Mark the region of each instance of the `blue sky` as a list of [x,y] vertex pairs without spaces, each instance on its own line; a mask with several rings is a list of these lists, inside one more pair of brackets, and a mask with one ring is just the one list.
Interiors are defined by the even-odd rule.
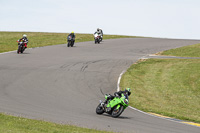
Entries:
[[18,31],[51,32],[55,32],[68,33],[72,31],[76,33],[93,33],[98,27],[102,28],[105,34],[131,35],[140,36],[171,38],[200,39],[200,0],[99,0],[35,0],[0,0],[0,31]]

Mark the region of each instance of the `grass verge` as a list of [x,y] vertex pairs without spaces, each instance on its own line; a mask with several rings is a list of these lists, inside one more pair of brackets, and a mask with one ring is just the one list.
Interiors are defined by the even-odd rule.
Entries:
[[[68,34],[69,33],[51,33],[33,32],[0,32],[0,53],[10,51],[16,50],[18,48],[17,44],[17,40],[19,40],[22,36],[23,34],[27,34],[29,41],[28,47],[30,48],[33,47],[40,47],[50,45],[62,44],[66,44],[67,43],[66,38]],[[92,34],[76,34],[76,42],[82,42],[89,41],[93,41],[94,39]],[[125,38],[133,38],[133,36],[129,36],[113,35],[104,35],[104,39],[108,39]]]
[[147,59],[149,60],[142,61],[132,65],[122,77],[121,83],[120,85],[122,89],[128,87],[132,88],[132,94],[130,97],[130,105],[144,111],[148,112],[152,112],[184,120],[187,120],[195,122],[200,122],[200,112],[199,114],[200,106],[200,64],[200,60],[194,59]]
[[161,53],[163,55],[175,56],[190,57],[200,57],[200,44],[194,44],[196,45],[191,45],[179,48],[168,50]]
[[100,131],[92,129],[82,128],[74,126],[68,125],[64,125],[47,122],[37,120],[33,120],[24,118],[11,116],[2,114],[0,112],[0,132],[3,133],[112,133],[110,132],[104,131]]

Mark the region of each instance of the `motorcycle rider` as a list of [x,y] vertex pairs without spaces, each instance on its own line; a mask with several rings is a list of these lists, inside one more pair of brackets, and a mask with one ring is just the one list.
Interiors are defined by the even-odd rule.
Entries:
[[72,41],[73,45],[75,41],[75,35],[73,30],[68,36],[67,39],[70,35],[71,36],[73,43]]
[[98,28],[97,27],[97,31],[93,34],[95,35],[97,33],[101,38],[101,42],[103,39],[103,33],[102,29]]
[[[121,97],[123,93],[124,95],[128,100],[128,97],[126,97],[127,95],[130,96],[131,94],[131,89],[129,88],[127,88],[123,91],[119,91],[114,93],[114,96],[113,96],[109,94],[107,98],[104,103],[105,105],[106,103],[106,107],[107,105],[109,100],[111,100],[115,98],[116,97],[122,98]],[[107,107],[106,109],[106,112],[110,112],[111,111],[111,107]]]
[[103,37],[103,30],[100,28],[96,29],[99,30],[99,31]]
[[22,38],[17,41],[19,42],[23,41],[21,42],[27,42],[25,43],[24,44],[25,48],[24,49],[28,48],[27,47],[28,41],[27,35],[25,33]]
[[101,36],[101,32],[98,30],[96,32],[95,30],[94,36],[96,33],[100,36]]

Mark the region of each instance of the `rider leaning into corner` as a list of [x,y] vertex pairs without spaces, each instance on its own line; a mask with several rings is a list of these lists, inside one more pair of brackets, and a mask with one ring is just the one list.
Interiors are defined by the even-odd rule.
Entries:
[[17,41],[19,42],[27,42],[25,43],[24,43],[25,49],[27,48],[28,40],[27,35],[25,33],[22,38]]
[[67,39],[70,35],[71,36],[73,40],[73,45],[75,41],[75,35],[73,30],[68,36]]
[[[110,100],[114,99],[116,97],[122,98],[121,97],[123,93],[125,97],[126,96],[128,95],[129,97],[131,94],[131,89],[129,88],[127,88],[123,91],[119,91],[114,93],[114,96],[110,95],[108,97],[104,103],[105,104],[109,104],[107,102]],[[111,107],[107,107],[107,111],[108,113],[111,109]],[[128,99],[128,97],[125,98]]]

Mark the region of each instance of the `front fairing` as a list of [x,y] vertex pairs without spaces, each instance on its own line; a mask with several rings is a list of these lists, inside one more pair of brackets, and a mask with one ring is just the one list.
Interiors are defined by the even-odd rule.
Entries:
[[123,95],[121,98],[117,97],[116,96],[113,100],[109,101],[108,105],[107,106],[107,107],[111,107],[112,108],[117,105],[119,104],[123,106],[124,106],[124,108],[128,107],[128,99],[126,99]]
[[71,41],[71,37],[70,38],[69,36],[68,41]]
[[21,47],[23,47],[24,43],[23,42],[19,42],[18,45]]

